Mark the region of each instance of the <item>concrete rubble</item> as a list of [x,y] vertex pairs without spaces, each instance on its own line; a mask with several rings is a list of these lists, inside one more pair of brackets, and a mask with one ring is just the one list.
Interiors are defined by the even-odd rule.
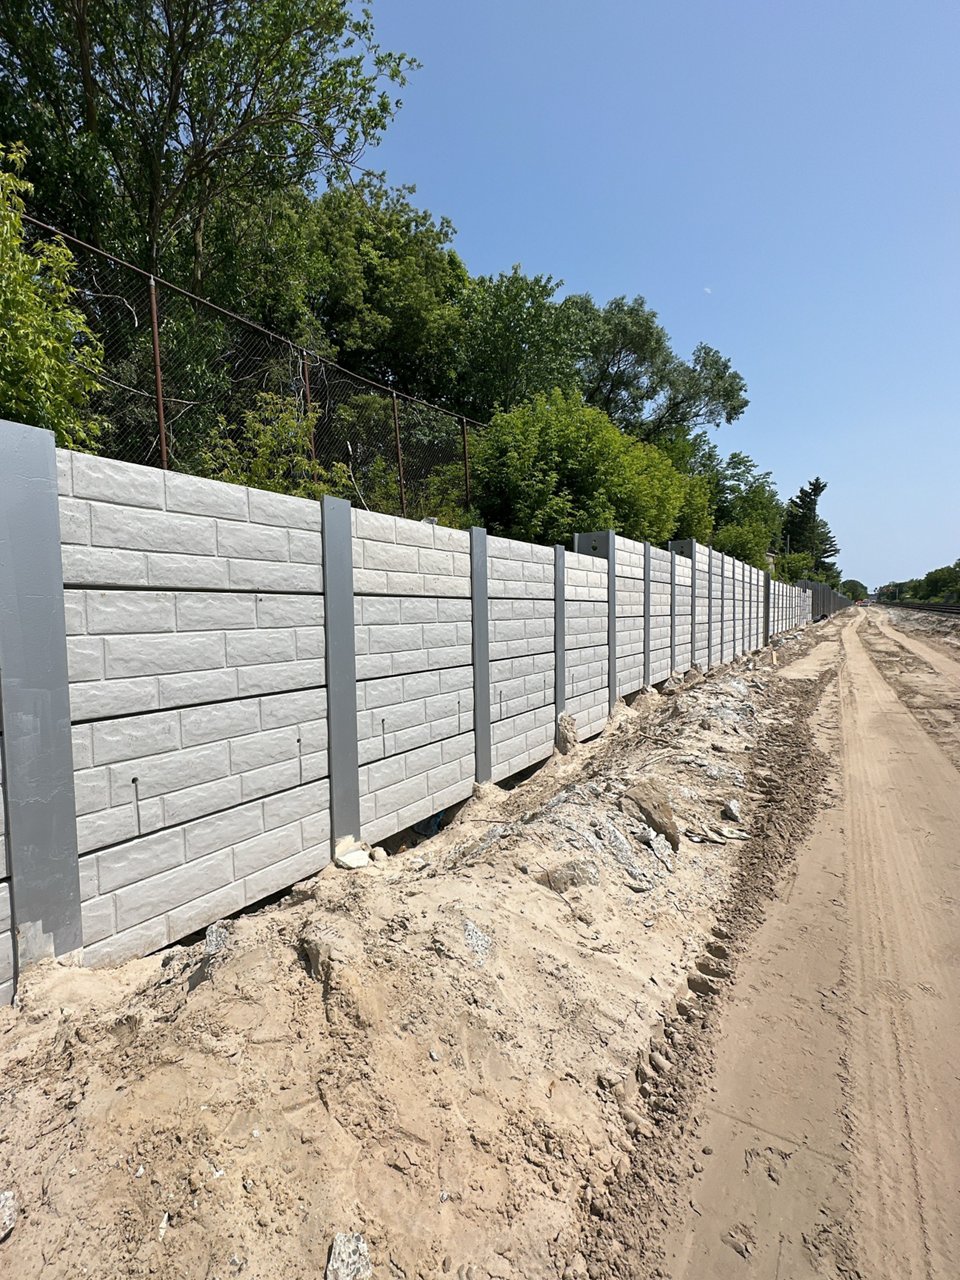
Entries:
[[325,1273],[325,1280],[368,1280],[374,1274],[366,1242],[362,1235],[353,1233],[338,1233],[334,1237]]

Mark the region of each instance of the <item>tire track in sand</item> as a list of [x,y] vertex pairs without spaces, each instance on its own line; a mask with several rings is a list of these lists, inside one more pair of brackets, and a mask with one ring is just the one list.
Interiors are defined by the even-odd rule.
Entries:
[[960,1028],[954,996],[958,969],[956,905],[960,890],[956,847],[960,821],[960,773],[902,702],[863,648],[859,617],[842,629],[846,662],[840,678],[847,845],[847,890],[851,935],[847,969],[851,1013],[848,1106],[854,1141],[854,1173],[858,1252],[865,1276],[898,1280],[938,1280],[960,1274],[956,1224],[960,1221],[960,1169],[954,1140],[960,1123],[956,1052]]

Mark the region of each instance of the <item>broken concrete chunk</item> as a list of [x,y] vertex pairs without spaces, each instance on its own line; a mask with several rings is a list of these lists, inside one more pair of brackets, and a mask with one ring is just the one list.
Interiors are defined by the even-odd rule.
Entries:
[[325,1280],[368,1280],[374,1274],[366,1242],[363,1236],[355,1233],[337,1233],[333,1239],[325,1273]]
[[321,977],[325,966],[331,961],[332,941],[316,921],[308,921],[303,928],[299,941],[300,951],[307,964],[311,976],[317,980]]
[[0,1241],[5,1240],[13,1231],[19,1215],[19,1207],[16,1195],[12,1190],[2,1190],[0,1194]]
[[722,816],[733,821],[738,823],[742,821],[741,809],[739,801],[734,798],[730,798],[725,801],[722,810]]
[[476,966],[482,968],[493,949],[493,940],[471,920],[467,919],[463,924],[464,939],[468,948],[472,952]]
[[667,838],[657,833],[649,844],[652,852],[656,858],[668,871],[672,873],[674,869],[671,857],[672,848]]
[[621,800],[621,808],[629,814],[639,814],[647,825],[668,840],[674,852],[679,850],[680,836],[671,805],[663,791],[651,780],[642,780],[626,791]]
[[225,949],[229,941],[229,931],[224,922],[218,921],[209,925],[205,933],[204,944],[204,955],[209,956],[216,955]]
[[545,869],[535,877],[537,882],[561,894],[572,888],[587,885],[597,885],[599,881],[599,870],[596,862],[590,858],[568,860],[554,867]]
[[371,860],[369,846],[361,845],[336,851],[333,858],[334,864],[338,868],[351,870],[358,869],[368,866]]
[[578,745],[578,738],[575,718],[567,712],[557,717],[556,732],[556,746],[559,753],[565,755],[573,751]]

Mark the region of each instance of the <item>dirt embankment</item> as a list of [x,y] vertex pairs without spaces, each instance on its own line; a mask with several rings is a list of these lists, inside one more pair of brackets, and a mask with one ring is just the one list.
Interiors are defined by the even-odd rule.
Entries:
[[868,611],[869,617],[883,625],[895,628],[901,635],[918,638],[936,650],[960,662],[960,616],[924,612],[890,606],[877,606]]
[[[714,1006],[796,836],[804,831],[823,770],[806,719],[831,671],[813,653],[810,678],[784,681],[769,656],[619,711],[598,742],[552,762],[511,791],[488,787],[437,837],[359,872],[328,870],[278,904],[230,923],[203,942],[98,974],[55,966],[32,973],[22,986],[20,1011],[0,1011],[0,1188],[14,1191],[20,1214],[0,1250],[0,1269],[19,1278],[85,1276],[287,1280],[323,1275],[337,1233],[359,1233],[369,1257],[337,1276],[498,1278],[638,1276],[655,1272],[666,1211],[690,1194],[690,1101],[710,1061]],[[676,813],[679,840],[655,836],[642,806],[654,781]],[[780,658],[817,646],[824,632],[817,628],[779,648]]]
[[714,1047],[716,1068],[691,1101],[690,1114],[699,1149],[689,1201],[672,1204],[662,1269],[673,1280],[738,1280],[746,1274],[806,1280],[953,1280],[960,1272],[960,1237],[957,1232],[960,1167],[954,1136],[960,1126],[955,1049],[960,1033],[955,999],[960,872],[956,836],[960,826],[960,774],[956,730],[960,705],[960,666],[911,632],[898,631],[873,611],[847,613],[822,631],[828,642],[789,668],[789,678],[814,678],[818,670],[836,669],[813,720],[818,744],[828,761],[827,778],[810,816],[810,832],[771,901],[761,928],[742,952]]

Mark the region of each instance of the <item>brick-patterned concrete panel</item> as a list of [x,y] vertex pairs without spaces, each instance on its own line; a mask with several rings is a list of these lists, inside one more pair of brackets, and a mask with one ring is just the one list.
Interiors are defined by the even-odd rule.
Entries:
[[[364,764],[398,755],[426,745],[462,735],[472,725],[473,709],[473,693],[472,682],[461,689],[440,691],[438,683],[436,692],[407,698],[403,697],[403,677],[394,681],[374,682],[389,687],[378,690],[368,685],[364,690],[364,701],[368,705],[358,711],[358,746],[360,763]],[[377,694],[396,700],[377,705]]]
[[609,696],[605,682],[599,689],[576,695],[567,699],[567,713],[573,716],[576,722],[579,740],[583,741],[601,732],[608,720]]
[[[543,751],[539,758],[549,755],[553,744],[555,716],[554,697],[554,549],[489,535],[487,541],[492,776],[497,780],[529,763],[531,752]],[[539,737],[531,739],[531,726],[535,723]]]
[[9,1004],[12,1000],[14,992],[14,954],[9,880],[2,880],[0,884],[0,1004]]
[[552,547],[539,545],[488,534],[487,543],[488,558],[492,563],[488,571],[490,577],[497,576],[497,570],[493,567],[493,563],[502,563],[510,561],[532,562],[553,568],[554,555]]
[[[300,866],[319,869],[329,858],[325,812],[328,805],[327,783],[323,780],[167,831],[135,839],[81,859],[84,939],[88,962],[115,962],[182,936],[222,914],[228,898],[234,911],[290,882],[290,859],[310,851]],[[149,919],[157,921],[148,947],[139,928]],[[280,878],[271,880],[262,873],[276,867]],[[312,848],[308,843],[302,827],[309,820]]]
[[[111,961],[164,944],[319,868],[329,855],[322,507],[319,503],[101,459],[59,453],[58,466],[84,931],[90,961]],[[362,835],[377,841],[470,795],[475,769],[471,534],[365,511],[351,512]],[[671,554],[643,544],[615,537],[617,692],[624,695],[641,687],[646,659],[653,681],[669,675],[672,633],[678,669],[707,660],[708,597],[713,596],[711,647],[715,663],[762,641],[763,573],[721,556],[696,547],[696,563],[676,555],[676,619],[671,632]],[[490,535],[486,540],[492,769],[498,780],[550,756],[555,732],[554,549]],[[607,721],[609,640],[607,560],[567,551],[564,588],[566,705],[583,739],[599,732]],[[771,583],[770,630],[783,630],[805,619],[810,595]],[[4,989],[4,871],[0,866],[0,996]],[[695,652],[691,653],[692,582],[696,581]]]

